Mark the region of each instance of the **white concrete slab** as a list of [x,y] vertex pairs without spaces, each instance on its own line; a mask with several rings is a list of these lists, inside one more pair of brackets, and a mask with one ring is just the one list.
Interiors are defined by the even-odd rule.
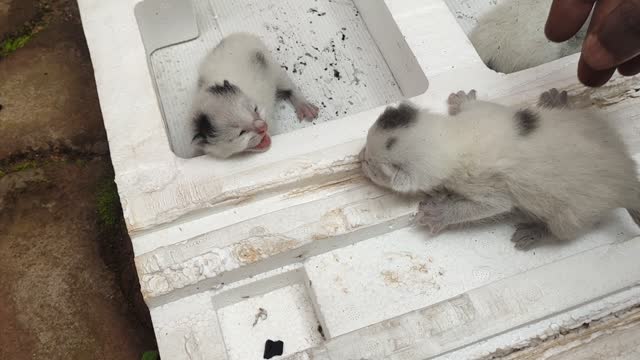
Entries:
[[[638,303],[640,233],[623,211],[616,212],[582,238],[563,246],[541,248],[528,252],[515,252],[508,240],[510,224],[474,228],[430,238],[410,224],[417,200],[402,198],[370,185],[360,174],[357,156],[369,127],[383,109],[384,101],[356,110],[338,119],[273,136],[273,149],[263,154],[224,161],[200,157],[184,160],[173,154],[133,10],[137,0],[79,0],[83,23],[96,74],[96,80],[121,199],[133,243],[141,285],[153,319],[161,355],[169,359],[253,359],[265,337],[275,335],[285,339],[285,352],[292,359],[465,359],[489,356],[502,347],[529,346],[566,328],[571,329]],[[553,86],[570,91],[580,107],[598,107],[620,131],[635,157],[640,158],[640,78],[616,78],[601,89],[585,89],[575,78],[577,55],[506,76],[493,73],[480,61],[455,16],[443,0],[317,1],[321,6],[356,6],[399,88],[416,88],[417,71],[401,57],[388,56],[396,46],[415,55],[417,69],[430,78],[428,91],[411,99],[417,104],[441,112],[449,92],[475,87],[481,97],[508,104],[533,103],[541,92]],[[252,325],[261,306],[272,319]],[[394,21],[398,27],[370,26],[372,22]],[[316,322],[323,327],[324,340],[315,327]],[[296,61],[295,57],[282,56],[283,61]]]

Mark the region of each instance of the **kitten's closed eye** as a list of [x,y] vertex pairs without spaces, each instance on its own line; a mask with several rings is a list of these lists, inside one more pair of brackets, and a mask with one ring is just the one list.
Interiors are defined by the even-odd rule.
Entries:
[[245,134],[246,132],[246,130],[241,130],[238,136],[241,136]]

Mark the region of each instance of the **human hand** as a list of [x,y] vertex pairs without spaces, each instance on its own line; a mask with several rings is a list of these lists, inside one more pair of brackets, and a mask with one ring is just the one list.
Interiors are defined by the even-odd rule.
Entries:
[[612,76],[616,69],[621,75],[630,76],[640,73],[640,0],[553,0],[545,29],[545,33],[548,39],[555,42],[562,42],[568,40],[578,32],[588,17],[593,7],[593,14],[583,46],[578,66],[578,78],[585,85],[595,87],[604,85]]

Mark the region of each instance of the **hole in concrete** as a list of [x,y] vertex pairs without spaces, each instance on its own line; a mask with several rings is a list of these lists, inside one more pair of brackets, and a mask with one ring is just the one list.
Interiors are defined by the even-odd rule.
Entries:
[[[552,0],[529,1],[515,0],[444,0],[448,7],[486,65],[494,71],[505,73],[511,73],[537,66],[580,52],[582,42],[586,31],[586,26],[573,38],[563,43],[554,43],[547,40],[544,33],[544,28]],[[527,39],[523,39],[526,33]]]

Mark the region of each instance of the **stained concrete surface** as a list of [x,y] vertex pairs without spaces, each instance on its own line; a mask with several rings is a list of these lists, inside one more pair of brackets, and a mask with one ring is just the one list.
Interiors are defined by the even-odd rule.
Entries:
[[[20,152],[45,151],[61,146],[89,152],[106,153],[108,147],[99,107],[91,63],[75,1],[47,1],[46,12],[39,24],[29,26],[39,31],[23,48],[0,60],[0,104],[2,108],[0,115],[0,160]],[[0,0],[9,3],[5,17],[25,17],[37,13],[25,5],[32,0]],[[13,10],[15,5],[21,11]]]
[[35,34],[24,47],[0,59],[0,359],[140,359],[143,352],[157,348],[147,311],[141,299],[130,246],[123,224],[112,179],[113,175],[90,61],[75,1],[63,0],[0,0],[0,41],[26,29]]

